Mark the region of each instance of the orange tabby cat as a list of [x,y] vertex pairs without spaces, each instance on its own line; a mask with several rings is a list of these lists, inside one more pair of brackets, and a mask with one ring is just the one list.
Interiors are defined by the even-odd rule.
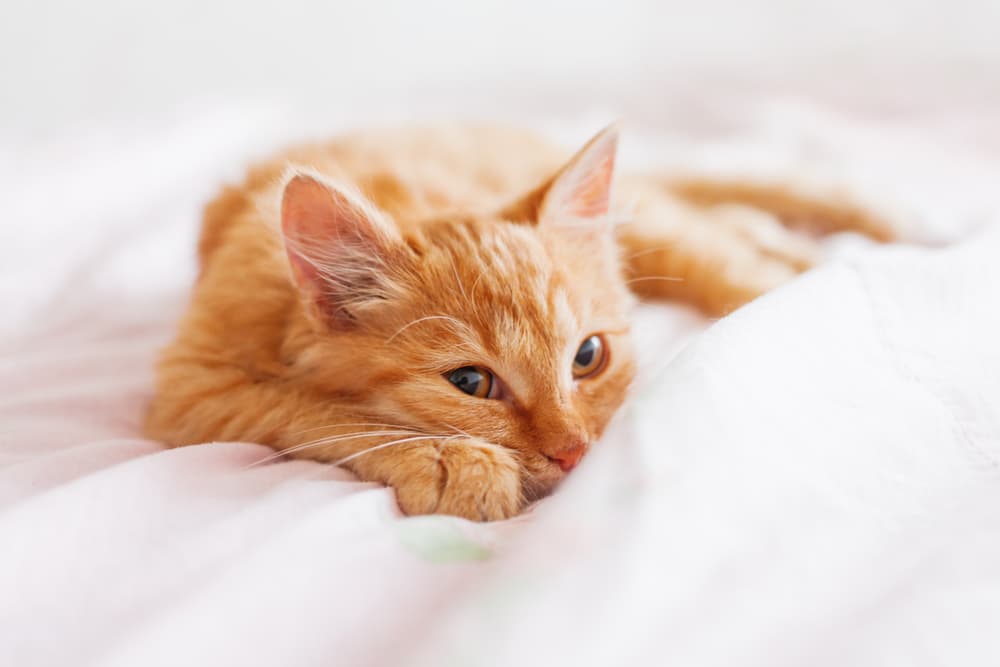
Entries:
[[367,132],[292,151],[251,172],[244,186],[226,189],[207,209],[200,246],[201,272],[177,339],[164,353],[146,426],[148,435],[174,446],[217,440],[259,441],[291,455],[345,465],[361,478],[391,485],[404,513],[446,513],[479,520],[507,518],[554,487],[592,446],[624,399],[635,368],[629,335],[630,285],[642,296],[679,298],[721,315],[811,265],[813,243],[777,225],[766,214],[717,204],[745,202],[785,221],[827,231],[854,229],[882,239],[891,236],[887,226],[846,205],[807,199],[778,188],[693,181],[672,186],[652,177],[619,178],[615,197],[635,205],[628,222],[618,219],[610,199],[617,138],[613,127],[599,134],[567,163],[559,150],[528,134],[496,128]]

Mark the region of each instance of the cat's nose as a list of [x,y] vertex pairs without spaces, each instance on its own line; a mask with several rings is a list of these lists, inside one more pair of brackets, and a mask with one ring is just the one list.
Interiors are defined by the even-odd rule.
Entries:
[[582,458],[587,448],[586,443],[579,441],[575,441],[566,448],[547,457],[557,464],[564,472],[568,472],[574,468]]

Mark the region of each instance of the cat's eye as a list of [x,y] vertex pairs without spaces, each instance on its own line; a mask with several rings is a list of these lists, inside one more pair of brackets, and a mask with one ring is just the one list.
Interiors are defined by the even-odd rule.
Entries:
[[495,398],[497,393],[498,385],[492,373],[484,368],[476,366],[465,366],[450,372],[446,377],[457,388],[468,395],[480,398]]
[[598,335],[592,335],[583,341],[577,351],[573,361],[573,375],[577,380],[593,375],[603,368],[606,356],[606,346],[602,338]]

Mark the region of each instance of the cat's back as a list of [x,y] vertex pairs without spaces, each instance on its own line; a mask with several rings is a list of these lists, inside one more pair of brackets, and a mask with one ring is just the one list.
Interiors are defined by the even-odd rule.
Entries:
[[356,132],[322,145],[296,148],[279,158],[279,167],[294,164],[313,167],[333,179],[350,181],[378,206],[402,222],[452,207],[473,208],[491,204],[495,199],[526,188],[548,174],[566,155],[535,134],[517,129],[486,126],[454,126]]
[[277,222],[281,179],[290,167],[308,167],[335,181],[352,185],[404,227],[451,209],[483,209],[499,204],[503,199],[540,181],[565,157],[564,152],[532,132],[511,128],[467,125],[355,131],[327,141],[299,145],[253,167],[242,185],[225,189],[206,209],[198,252],[204,265],[221,245],[231,243],[271,246],[268,229]]

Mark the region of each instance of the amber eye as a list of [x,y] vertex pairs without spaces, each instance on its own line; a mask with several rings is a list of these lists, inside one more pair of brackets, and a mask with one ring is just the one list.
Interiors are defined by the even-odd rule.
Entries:
[[592,335],[583,341],[576,354],[573,361],[573,374],[575,378],[579,379],[591,376],[601,369],[604,363],[606,355],[606,349],[603,339],[597,335]]
[[491,372],[482,367],[470,366],[465,366],[450,372],[446,377],[458,389],[469,395],[481,398],[493,398],[495,394],[495,381]]

